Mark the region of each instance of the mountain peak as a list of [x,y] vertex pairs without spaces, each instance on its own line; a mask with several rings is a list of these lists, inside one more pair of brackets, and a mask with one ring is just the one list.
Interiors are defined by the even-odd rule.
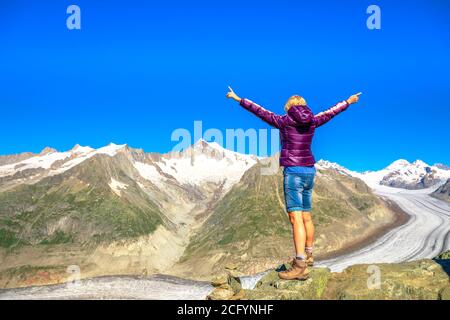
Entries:
[[255,161],[259,158],[255,155],[249,154],[233,151],[224,147],[215,141],[209,142],[201,138],[195,144],[191,146],[191,150],[195,153],[207,154],[210,156],[215,157],[219,160],[223,158],[234,159],[247,159],[251,161]]
[[76,144],[70,151],[73,153],[88,153],[92,151],[94,151],[94,149],[88,146],[81,146],[78,144]]
[[416,160],[411,164],[418,167],[429,167],[429,165],[422,161],[423,160],[418,159]]
[[128,147],[127,144],[119,145],[118,145],[114,143],[111,143],[106,146],[98,149],[97,152],[98,153],[102,154],[106,154],[110,156],[114,156],[118,153],[117,152],[123,149]]
[[227,149],[224,148],[216,142],[208,142],[202,138],[200,139],[192,145],[192,147],[194,150],[205,151],[218,151],[222,153]]
[[50,147],[45,147],[40,153],[39,155],[44,155],[52,153],[59,152],[55,149]]
[[450,167],[442,163],[437,163],[432,166],[439,168],[438,169],[449,171],[450,169]]
[[394,169],[406,167],[406,166],[410,165],[410,162],[404,159],[400,159],[391,163],[387,168],[388,169]]

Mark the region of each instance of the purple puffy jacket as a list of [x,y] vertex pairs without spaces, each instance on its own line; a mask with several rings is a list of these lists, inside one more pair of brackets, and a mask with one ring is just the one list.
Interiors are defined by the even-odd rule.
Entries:
[[280,134],[282,150],[280,156],[280,165],[284,167],[297,166],[312,166],[316,163],[311,150],[312,139],[316,128],[324,124],[341,112],[347,109],[349,104],[345,101],[340,102],[329,109],[316,115],[313,114],[309,107],[300,105],[291,107],[286,115],[278,115],[266,110],[257,104],[247,99],[241,99],[240,105],[257,116],[270,125],[280,130]]

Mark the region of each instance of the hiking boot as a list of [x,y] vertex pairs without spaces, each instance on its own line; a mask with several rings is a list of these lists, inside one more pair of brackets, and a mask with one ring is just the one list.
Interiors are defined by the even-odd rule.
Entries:
[[306,259],[305,261],[308,267],[309,265],[310,267],[314,265],[314,259],[312,253],[306,253]]
[[308,271],[306,262],[303,260],[295,259],[295,257],[292,263],[292,267],[289,270],[280,272],[278,274],[280,279],[287,280],[304,280],[308,279],[309,275],[309,271]]

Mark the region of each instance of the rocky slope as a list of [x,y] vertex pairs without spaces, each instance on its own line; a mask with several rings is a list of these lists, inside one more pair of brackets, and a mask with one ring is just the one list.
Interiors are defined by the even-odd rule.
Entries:
[[448,179],[445,184],[444,184],[431,194],[434,197],[445,201],[450,202],[450,179]]
[[[175,265],[173,272],[189,277],[204,277],[223,268],[225,264],[232,263],[237,264],[241,270],[248,274],[264,271],[278,261],[284,261],[293,254],[291,227],[284,208],[283,197],[282,175],[281,171],[273,175],[261,175],[261,165],[256,165],[246,172],[241,180],[216,206],[209,217],[191,240],[180,262]],[[341,174],[333,170],[319,168],[313,196],[313,215],[316,225],[317,238],[315,246],[318,257],[325,257],[331,253],[348,246],[357,244],[358,240],[367,238],[393,224],[398,217],[387,205],[373,194],[364,182],[357,178]]]
[[[83,271],[83,277],[112,274],[168,273],[199,278],[208,277],[225,263],[232,261],[248,267],[248,273],[260,271],[291,255],[291,232],[284,208],[281,171],[273,175],[262,175],[259,158],[226,150],[216,144],[200,141],[183,151],[165,154],[149,153],[123,145],[113,144],[97,149],[77,145],[71,150],[62,153],[48,147],[40,153],[0,158],[0,272],[13,273],[17,270],[64,270],[70,265],[79,265]],[[362,180],[334,169],[319,167],[314,196],[314,214],[319,236],[316,243],[317,253],[323,256],[347,246],[353,246],[392,225],[397,217],[387,205],[376,197]],[[249,259],[255,262],[248,266]]]
[[[396,264],[353,265],[341,273],[333,273],[325,268],[311,268],[309,280],[303,281],[290,281],[280,280],[276,270],[268,272],[256,285],[254,289],[243,289],[236,270],[226,270],[229,275],[222,275],[215,278],[211,284],[216,288],[207,298],[213,300],[245,299],[254,300],[271,300],[275,299],[288,300],[403,300],[450,300],[450,284],[449,280],[450,264],[447,253],[433,260],[428,259]],[[281,265],[278,270],[285,270],[289,265]]]
[[71,151],[61,152],[48,148],[39,154],[25,157],[3,158],[4,164],[0,166],[0,248],[1,270],[28,267],[63,267],[65,263],[83,266],[84,272],[92,275],[101,274],[156,272],[164,269],[178,260],[189,240],[192,230],[204,220],[210,209],[257,159],[222,149],[214,144],[201,141],[182,152],[165,154],[145,153],[141,150],[113,144],[96,150],[88,147],[75,146]]

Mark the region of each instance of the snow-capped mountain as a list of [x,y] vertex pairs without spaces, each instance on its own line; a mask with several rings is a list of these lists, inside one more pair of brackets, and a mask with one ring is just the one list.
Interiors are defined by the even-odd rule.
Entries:
[[245,155],[225,149],[215,142],[209,143],[203,140],[199,140],[198,142],[180,153],[174,152],[161,156],[160,158],[150,162],[135,161],[134,164],[139,173],[145,178],[158,185],[162,184],[170,179],[174,179],[179,183],[183,185],[189,185],[200,186],[208,183],[223,184],[224,189],[227,190],[234,184],[238,182],[244,173],[257,162],[257,157],[252,155]]
[[107,155],[113,157],[119,150],[123,149],[126,145],[119,145],[111,144],[107,146],[97,149],[77,145],[69,151],[63,152],[58,152],[57,150],[47,147],[38,154],[27,153],[15,156],[4,156],[0,157],[0,164],[7,163],[0,166],[0,190],[22,183],[29,184],[35,183],[46,177],[61,174],[68,170],[97,155]]
[[[76,145],[70,151],[60,152],[48,147],[38,154],[26,153],[18,155],[0,156],[0,192],[18,184],[32,184],[46,177],[61,174],[96,156],[105,156],[114,157],[118,154],[124,154],[131,162],[134,168],[143,180],[159,188],[164,188],[174,184],[199,188],[207,186],[208,184],[221,185],[223,191],[227,191],[237,182],[247,170],[258,162],[258,158],[253,155],[247,155],[227,150],[215,142],[209,143],[201,139],[182,152],[171,152],[166,154],[146,153],[139,149],[134,149],[125,145],[117,145],[112,143],[107,146],[97,149]],[[370,186],[379,184],[398,188],[417,189],[426,188],[444,182],[450,178],[450,171],[447,166],[443,164],[429,165],[419,159],[411,163],[401,158],[380,171],[357,172],[352,171],[338,164],[324,160],[317,161],[316,167],[320,169],[332,169],[341,174],[360,178]],[[120,180],[111,185],[120,185]]]
[[[111,237],[120,238],[156,232],[161,243],[152,245],[153,250],[159,248],[166,252],[172,250],[171,245],[182,249],[189,238],[189,232],[202,222],[214,207],[258,160],[256,156],[239,154],[223,148],[217,144],[200,140],[182,152],[172,152],[164,154],[150,153],[124,145],[113,144],[97,149],[77,145],[69,151],[59,152],[50,148],[46,148],[38,154],[29,153],[9,156],[0,156],[0,214],[14,219],[23,212],[46,212],[46,215],[38,215],[46,227],[32,229],[39,237],[29,232],[26,241],[32,243],[56,236],[53,231],[57,229],[65,234],[70,233],[80,242],[100,236],[106,239]],[[167,258],[163,263],[172,263]],[[84,228],[83,224],[93,226]],[[181,254],[175,249],[174,254]]]
[[[226,262],[224,258],[250,266],[253,271],[264,270],[290,253],[292,249],[289,242],[290,228],[282,198],[282,170],[267,175],[266,165],[255,156],[237,153],[223,148],[217,144],[201,140],[182,151],[163,154],[146,152],[123,145],[113,144],[97,149],[77,145],[69,151],[59,152],[48,147],[38,154],[27,153],[16,156],[0,156],[0,247],[25,248],[20,259],[12,257],[28,264],[39,265],[51,256],[52,265],[62,265],[64,271],[67,265],[86,261],[82,268],[95,268],[95,275],[150,272],[155,274],[169,271],[174,274],[219,272]],[[327,244],[322,249],[328,252],[341,248],[344,241],[353,241],[362,234],[391,222],[390,209],[360,180],[353,177],[357,173],[323,160],[317,167],[323,168],[317,178],[317,211],[326,234]],[[249,264],[241,258],[245,255],[255,263]],[[260,248],[261,243],[272,244],[267,248]],[[35,250],[32,260],[28,250]],[[355,238],[348,239],[348,234],[354,234]]]
[[321,170],[331,169],[341,174],[349,176],[358,176],[359,178],[359,173],[350,170],[336,163],[321,159],[322,160],[317,161],[316,165],[316,169]]
[[318,162],[317,166],[320,168],[332,169],[344,174],[360,178],[372,187],[376,185],[382,185],[399,188],[412,189],[421,189],[430,187],[444,182],[450,178],[450,170],[444,169],[447,167],[441,164],[431,166],[420,160],[417,160],[411,163],[403,159],[401,159],[394,162],[385,168],[377,171],[367,171],[361,173],[349,170],[335,163],[322,160]]
[[[162,188],[167,182],[200,187],[210,183],[221,184],[226,191],[239,180],[246,171],[257,162],[257,157],[252,155],[245,155],[225,149],[215,142],[209,143],[202,139],[182,152],[173,152],[161,155],[157,154],[147,154],[140,150],[131,148],[126,145],[119,145],[113,144],[97,149],[77,145],[69,151],[59,152],[50,148],[46,148],[39,154],[26,154],[15,156],[0,157],[0,189],[4,189],[9,185],[20,183],[32,184],[46,177],[61,174],[93,157],[103,155],[114,157],[119,153],[124,154],[131,160],[134,167],[144,180]],[[121,183],[117,182],[111,184],[116,186]]]

